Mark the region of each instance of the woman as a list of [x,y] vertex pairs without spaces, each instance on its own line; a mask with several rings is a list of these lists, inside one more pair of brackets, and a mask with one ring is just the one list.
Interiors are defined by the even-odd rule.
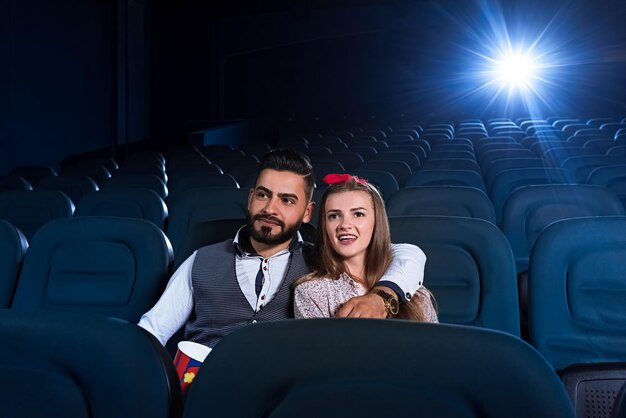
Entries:
[[[355,176],[336,174],[331,174],[322,179],[330,185],[321,199],[314,257],[317,265],[313,272],[300,278],[295,284],[294,300],[295,318],[332,317],[343,303],[352,297],[363,295],[369,291],[383,275],[391,260],[391,247],[389,226],[383,200],[377,189],[366,181]],[[438,322],[431,293],[422,286],[413,296],[410,303],[402,304],[396,317],[426,322]]]

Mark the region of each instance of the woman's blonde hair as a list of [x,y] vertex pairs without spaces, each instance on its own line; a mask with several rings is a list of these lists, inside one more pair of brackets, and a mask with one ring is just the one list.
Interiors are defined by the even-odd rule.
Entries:
[[[369,195],[373,203],[375,222],[371,240],[366,251],[364,274],[365,285],[368,290],[374,287],[389,267],[392,257],[391,251],[390,230],[383,198],[377,188],[370,183],[353,176],[346,180],[332,184],[328,187],[321,198],[316,233],[316,241],[313,253],[314,267],[313,272],[297,280],[294,284],[294,287],[306,281],[322,278],[338,279],[344,273],[349,274],[340,255],[333,249],[326,231],[327,218],[326,213],[326,203],[329,195],[353,191],[361,191]],[[401,304],[399,318],[422,321],[426,319],[419,298],[413,298],[415,302]]]

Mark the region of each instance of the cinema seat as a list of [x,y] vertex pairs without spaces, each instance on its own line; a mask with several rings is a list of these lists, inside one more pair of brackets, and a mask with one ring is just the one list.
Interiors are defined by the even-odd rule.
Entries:
[[587,184],[603,186],[613,191],[621,201],[626,209],[626,164],[621,165],[607,166],[595,168],[589,175],[587,179]]
[[384,199],[390,196],[399,189],[398,183],[394,176],[387,171],[381,170],[370,170],[361,168],[353,170],[347,174],[351,174],[367,180],[376,186],[379,189]]
[[12,299],[18,277],[22,264],[23,259],[28,247],[28,242],[20,230],[6,221],[0,219],[0,309],[9,307]]
[[476,188],[463,186],[418,186],[414,187],[404,187],[386,199],[386,208],[389,217],[401,216],[424,215],[457,216],[483,219],[495,224],[494,210],[490,200],[484,192]]
[[173,246],[174,254],[178,254],[179,248],[187,233],[192,230],[198,223],[216,219],[245,219],[247,212],[247,206],[249,190],[236,188],[208,188],[189,189],[188,193],[173,195],[168,204],[169,212],[169,218],[167,230],[167,234]]
[[574,178],[566,170],[553,168],[517,168],[500,171],[492,181],[489,195],[494,207],[497,226],[501,225],[503,207],[510,194],[515,190],[521,187],[533,185],[550,184],[571,184],[576,183]]
[[54,176],[58,173],[52,168],[48,166],[19,166],[13,168],[9,170],[8,175],[13,176],[18,176],[23,178],[27,181],[32,185],[36,184],[39,181],[44,178],[50,176]]
[[473,170],[420,170],[412,174],[404,187],[423,186],[460,186],[473,187],[485,192],[485,185],[482,176]]
[[120,318],[133,322],[138,321],[141,315],[149,310],[159,298],[169,277],[173,258],[171,247],[163,232],[153,224],[145,220],[113,217],[76,217],[56,220],[44,225],[31,242],[20,274],[11,309],[21,311],[70,312],[85,315]]
[[626,257],[626,217],[588,217],[554,222],[543,230],[537,239],[531,253],[528,278],[530,342],[560,374],[573,401],[579,417],[608,416],[614,398],[626,381],[626,338],[624,300],[626,285],[624,278],[624,261]]
[[394,177],[399,187],[403,186],[412,174],[412,171],[409,165],[403,161],[391,160],[371,160],[366,162],[357,169],[360,170],[366,170],[387,171]]
[[182,401],[176,372],[170,358],[156,339],[134,324],[119,320],[88,317],[46,312],[33,312],[27,313],[5,310],[0,312],[0,377],[2,416],[38,418],[58,417],[71,418],[115,418],[124,417],[147,418],[176,418],[182,415]]
[[21,191],[7,191],[0,194],[0,219],[5,219],[20,229],[30,243],[35,234],[43,225],[52,220],[60,218],[71,217],[75,209],[74,205],[68,197],[62,192],[54,190],[43,190]]
[[169,192],[167,185],[161,178],[152,174],[125,174],[121,173],[109,179],[104,183],[102,185],[102,190],[118,189],[133,190],[141,188],[154,191],[161,199],[165,200],[168,198]]
[[207,357],[189,391],[184,413],[184,418],[259,417],[390,417],[397,416],[431,418],[439,417],[526,418],[574,418],[573,409],[560,381],[552,369],[532,347],[519,339],[500,332],[468,327],[389,320],[335,318],[282,321],[244,327],[226,336]]
[[491,223],[480,219],[439,216],[415,216],[393,218],[389,218],[392,242],[415,244],[423,250],[427,257],[425,272],[425,284],[433,293],[439,307],[439,318],[441,322],[495,329],[519,336],[520,332],[519,313],[517,307],[517,289],[514,260],[510,247],[503,234]]
[[164,202],[154,191],[147,189],[113,189],[92,192],[84,196],[76,207],[75,216],[111,216],[143,219],[151,222],[161,230],[165,230],[166,221],[168,216],[168,209]]
[[74,204],[78,203],[84,195],[90,192],[98,190],[98,186],[92,179],[87,176],[62,175],[56,176],[50,176],[41,180],[35,185],[35,189],[40,190],[57,190],[66,194]]
[[555,185],[538,185],[521,187],[511,193],[503,208],[501,229],[509,241],[514,254],[518,272],[526,271],[528,264],[528,257],[535,241],[542,230],[551,223],[562,219],[592,216],[621,216],[625,214],[624,208],[615,194],[608,189],[600,186],[584,185]]
[[32,190],[33,188],[31,184],[28,181],[21,177],[13,175],[7,176],[0,176],[0,192],[12,190]]

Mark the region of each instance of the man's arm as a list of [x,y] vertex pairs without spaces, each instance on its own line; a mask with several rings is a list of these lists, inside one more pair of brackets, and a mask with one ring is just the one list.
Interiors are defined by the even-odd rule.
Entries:
[[165,345],[172,335],[178,331],[187,321],[193,308],[193,293],[191,283],[191,270],[195,257],[195,251],[176,271],[172,276],[163,294],[153,308],[142,316],[138,324],[156,337],[162,345]]
[[[392,261],[387,271],[379,281],[376,288],[395,296],[402,302],[408,302],[417,289],[422,286],[426,256],[420,248],[411,244],[392,244]],[[357,317],[386,318],[388,313],[384,299],[377,294],[370,291],[367,295],[349,299],[336,314],[337,317]]]

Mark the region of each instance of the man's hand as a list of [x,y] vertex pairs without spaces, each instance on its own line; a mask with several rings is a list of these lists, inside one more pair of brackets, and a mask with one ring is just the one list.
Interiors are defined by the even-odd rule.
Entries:
[[335,316],[336,317],[367,318],[387,318],[387,310],[385,307],[383,299],[379,296],[373,293],[369,293],[363,296],[354,297],[345,302],[337,312]]
[[[354,297],[345,302],[335,315],[335,317],[369,318],[387,318],[388,312],[387,308],[385,306],[385,302],[382,297],[370,291],[370,292],[363,296]],[[385,291],[395,296],[395,291],[386,287],[379,287],[380,289]]]

